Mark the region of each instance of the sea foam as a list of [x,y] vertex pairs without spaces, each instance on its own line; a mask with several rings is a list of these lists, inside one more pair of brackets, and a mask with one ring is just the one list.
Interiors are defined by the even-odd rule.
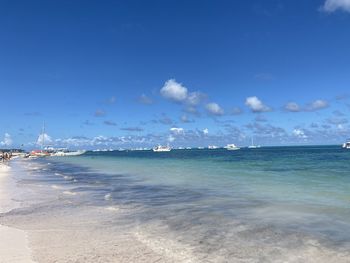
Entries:
[[64,191],[63,194],[75,196],[73,195],[77,195],[77,193],[76,192],[68,191]]

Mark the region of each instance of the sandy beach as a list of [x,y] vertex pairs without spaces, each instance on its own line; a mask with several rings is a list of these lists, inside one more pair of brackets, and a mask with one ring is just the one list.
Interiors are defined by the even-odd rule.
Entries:
[[[226,215],[228,205],[217,213],[207,208],[215,200],[215,210],[224,199],[211,199],[197,190],[185,191],[181,188],[156,186],[133,180],[130,175],[103,173],[93,169],[61,162],[53,159],[42,159],[38,160],[12,160],[10,169],[1,165],[0,183],[0,263],[25,262],[49,263],[82,262],[134,262],[174,262],[289,262],[293,263],[310,262],[314,263],[327,262],[348,263],[348,243],[341,240],[347,236],[347,230],[342,228],[343,236],[339,233],[339,240],[333,241],[328,237],[289,228],[290,223],[284,226],[284,221],[273,218],[274,212],[271,207],[257,207],[257,219],[242,219],[234,214]],[[288,213],[283,220],[292,219],[299,224],[310,222],[309,218],[293,218],[293,213]],[[250,204],[246,202],[242,206],[234,207],[233,211],[243,208],[243,212],[251,212],[254,208],[246,207]],[[91,159],[85,158],[88,163],[92,163]],[[135,166],[137,159],[131,164]],[[267,210],[268,216],[263,212]]]
[[[0,225],[0,263],[18,263],[22,262],[27,263],[35,262],[31,258],[31,254],[30,250],[28,246],[28,240],[26,231],[2,225]],[[14,187],[14,183],[11,177],[11,168],[4,164],[0,164],[0,215],[18,207],[19,205],[18,203],[12,200],[12,192]]]
[[[129,227],[116,225],[112,228],[105,223],[120,218],[129,214],[129,209],[112,206],[100,208],[82,204],[77,207],[75,201],[80,196],[61,186],[53,185],[48,188],[41,185],[31,189],[31,185],[19,188],[16,181],[19,177],[23,179],[22,172],[30,180],[36,177],[36,171],[43,170],[28,162],[29,163],[14,161],[11,168],[2,166],[0,186],[1,192],[1,211],[5,216],[0,217],[0,263],[67,262],[178,262],[193,262],[194,257],[180,246],[175,249],[176,242],[172,242],[172,249],[167,248],[168,240],[149,240],[142,228],[133,226]],[[16,180],[10,175],[16,173]],[[33,172],[27,174],[26,169]]]

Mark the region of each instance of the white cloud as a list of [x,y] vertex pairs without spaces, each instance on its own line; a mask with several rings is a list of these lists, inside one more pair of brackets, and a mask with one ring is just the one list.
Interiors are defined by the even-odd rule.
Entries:
[[177,135],[182,134],[184,134],[184,129],[182,128],[172,127],[174,128],[170,128],[170,130],[173,134]]
[[202,129],[204,130],[202,131],[204,135],[207,135],[209,132],[208,128],[204,128],[206,129]]
[[224,110],[216,103],[209,103],[206,105],[206,109],[210,114],[219,116],[224,114]]
[[271,110],[268,106],[264,105],[262,101],[258,98],[256,96],[252,96],[247,98],[245,104],[254,112],[266,112]]
[[40,134],[37,140],[37,144],[40,145],[47,145],[52,143],[53,141],[52,139],[48,134],[44,133],[42,134]]
[[185,111],[192,114],[198,114],[197,106],[202,103],[206,100],[207,96],[206,94],[199,91],[191,92],[182,84],[177,82],[175,79],[170,79],[165,82],[164,86],[160,89],[160,92],[161,96],[167,99],[184,105],[184,111]]
[[307,111],[314,111],[326,108],[329,106],[328,102],[324,100],[319,100],[321,99],[317,100],[316,100],[308,105],[306,108]]
[[301,109],[299,105],[296,103],[294,102],[290,102],[286,104],[284,108],[285,110],[293,112],[297,112],[301,111]]
[[293,135],[298,138],[305,139],[309,138],[308,137],[304,132],[303,130],[299,129],[294,129],[293,131]]
[[57,145],[62,146],[74,146],[76,147],[81,146],[85,146],[90,144],[91,141],[92,140],[86,137],[81,136],[77,136],[75,137],[63,139],[56,139],[55,141]]
[[301,107],[300,105],[295,102],[291,102],[287,103],[284,107],[285,110],[291,112],[312,111],[315,111],[323,109],[328,107],[329,105],[327,101],[318,99],[310,103],[305,106]]
[[188,95],[188,91],[186,87],[185,87],[180,83],[176,82],[176,80],[175,79],[171,79],[167,81],[166,81],[164,85],[161,89],[160,92],[163,97],[177,102],[182,102],[186,100]]
[[197,105],[201,103],[201,101],[202,101],[207,97],[206,94],[196,91],[198,92],[193,92],[189,93],[188,97],[187,98],[186,103],[188,103],[190,105]]
[[13,141],[10,134],[9,133],[5,133],[4,136],[3,142],[2,140],[0,143],[2,146],[11,146],[13,142]]
[[91,140],[91,144],[94,145],[100,145],[105,143],[108,142],[109,138],[105,136],[101,135],[95,137]]
[[324,4],[321,9],[326,12],[334,12],[338,10],[342,10],[348,12],[350,12],[350,0],[326,0]]

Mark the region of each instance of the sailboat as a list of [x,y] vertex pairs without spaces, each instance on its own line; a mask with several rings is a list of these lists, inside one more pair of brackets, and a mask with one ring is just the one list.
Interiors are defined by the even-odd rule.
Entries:
[[251,141],[251,145],[250,145],[247,147],[251,149],[260,148],[260,146],[256,145],[254,145],[254,141],[252,136]]
[[50,153],[44,149],[45,141],[45,123],[43,123],[43,125],[41,133],[38,138],[38,142],[39,140],[41,144],[41,149],[39,150],[35,150],[31,151],[29,157],[33,158],[42,157],[50,156]]

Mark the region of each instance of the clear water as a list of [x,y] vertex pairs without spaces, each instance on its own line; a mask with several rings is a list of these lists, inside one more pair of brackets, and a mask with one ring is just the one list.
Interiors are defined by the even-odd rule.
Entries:
[[[170,152],[156,153],[150,151],[92,152],[76,157],[60,157],[35,161],[40,163],[46,167],[36,179],[35,183],[54,185],[56,187],[69,187],[69,193],[78,194],[75,198],[77,202],[102,207],[128,207],[129,212],[123,219],[123,223],[145,231],[143,238],[154,239],[160,237],[172,240],[190,249],[193,254],[210,262],[224,262],[231,257],[243,259],[250,259],[254,262],[275,261],[282,258],[282,262],[298,262],[292,258],[298,254],[302,261],[308,258],[326,258],[323,253],[327,252],[327,259],[346,262],[350,248],[350,152],[334,146],[318,147],[277,147],[228,151],[223,149],[211,150],[174,150]],[[116,219],[111,218],[109,224],[120,224],[120,218]]]

